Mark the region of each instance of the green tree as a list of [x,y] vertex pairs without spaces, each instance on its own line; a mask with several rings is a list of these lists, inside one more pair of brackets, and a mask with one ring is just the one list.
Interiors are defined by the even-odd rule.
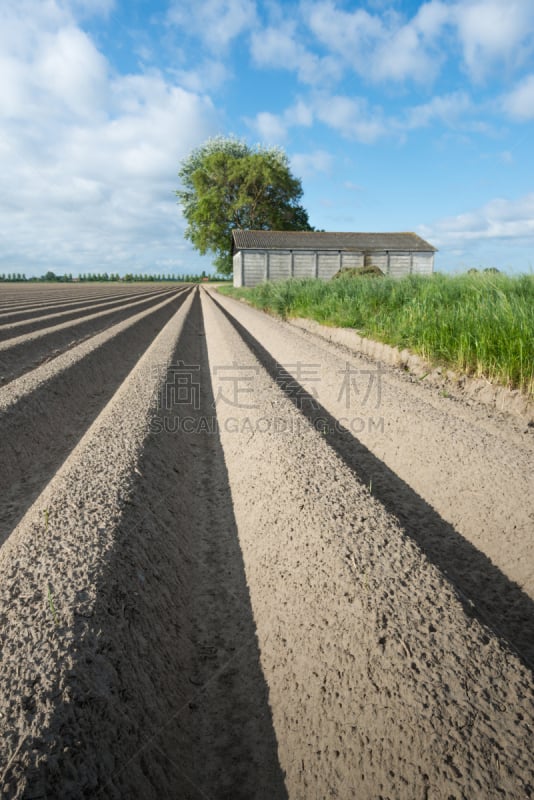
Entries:
[[185,235],[202,255],[211,252],[215,254],[214,264],[218,272],[229,275],[232,271],[231,246],[231,231],[237,229],[312,230],[306,210],[299,204],[303,192],[301,181],[292,175],[287,156],[282,149],[263,147],[251,148],[244,142],[234,138],[215,137],[196,149],[182,162],[179,172],[182,188],[176,192],[187,223]]

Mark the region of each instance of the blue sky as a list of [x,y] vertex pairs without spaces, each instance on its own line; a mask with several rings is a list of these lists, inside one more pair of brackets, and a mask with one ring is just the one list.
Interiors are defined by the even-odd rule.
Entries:
[[2,179],[0,198],[0,271],[39,275],[45,271],[194,272],[211,269],[210,257],[200,257],[183,237],[185,224],[174,196],[180,160],[210,136],[231,134],[255,143],[283,146],[304,189],[303,203],[315,228],[344,231],[415,231],[439,248],[435,267],[443,272],[490,265],[513,272],[534,270],[534,0],[369,0],[365,2],[252,0],[127,0],[3,0],[0,9],[0,160]]

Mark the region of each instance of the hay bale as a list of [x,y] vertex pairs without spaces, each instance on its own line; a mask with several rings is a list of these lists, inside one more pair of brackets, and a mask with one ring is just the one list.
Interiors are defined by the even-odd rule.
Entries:
[[368,277],[384,277],[383,271],[378,267],[374,265],[368,265],[360,267],[343,268],[336,273],[333,277],[333,279],[339,278]]

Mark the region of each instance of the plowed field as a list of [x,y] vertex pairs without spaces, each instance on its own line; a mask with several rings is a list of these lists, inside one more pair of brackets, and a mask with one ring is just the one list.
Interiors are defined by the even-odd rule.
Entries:
[[0,637],[0,796],[7,798],[131,798],[343,800],[465,800],[534,797],[534,554],[534,429],[520,419],[446,397],[404,374],[202,286],[42,286],[0,287]]

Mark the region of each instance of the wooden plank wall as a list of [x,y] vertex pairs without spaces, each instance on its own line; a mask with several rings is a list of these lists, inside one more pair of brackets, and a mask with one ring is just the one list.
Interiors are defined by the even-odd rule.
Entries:
[[326,253],[318,252],[318,276],[320,279],[327,280],[332,278],[337,273],[340,268],[340,254],[338,253],[324,252]]
[[314,252],[304,252],[300,251],[298,252],[294,252],[293,256],[294,260],[294,278],[306,278],[315,277],[315,256]]
[[[377,266],[386,274],[396,278],[411,274],[431,274],[433,270],[434,253],[430,252],[397,251],[393,252],[331,252],[299,251],[291,253],[290,251],[245,251],[234,254],[234,285],[254,286],[266,279],[275,281],[290,278],[319,278],[325,280],[331,279],[340,268],[357,267],[372,265]],[[241,257],[244,263],[241,268]],[[241,283],[242,272],[244,277]]]
[[388,274],[392,277],[402,277],[410,274],[411,270],[412,256],[412,252],[389,252],[389,270]]
[[268,253],[268,279],[273,281],[289,279],[291,276],[291,253],[288,251],[276,251]]
[[351,268],[358,268],[364,266],[364,256],[363,252],[342,252],[342,269]]
[[264,281],[265,280],[266,262],[266,254],[263,252],[243,252],[244,264],[244,286],[254,286]]
[[364,260],[364,266],[376,266],[380,268],[385,275],[388,271],[388,255],[385,251],[383,252],[375,252],[365,253]]
[[431,275],[433,271],[434,254],[431,252],[419,252],[417,253],[413,253],[413,261],[412,272],[415,274]]
[[242,251],[234,254],[233,257],[233,284],[236,288],[243,285],[242,274]]

